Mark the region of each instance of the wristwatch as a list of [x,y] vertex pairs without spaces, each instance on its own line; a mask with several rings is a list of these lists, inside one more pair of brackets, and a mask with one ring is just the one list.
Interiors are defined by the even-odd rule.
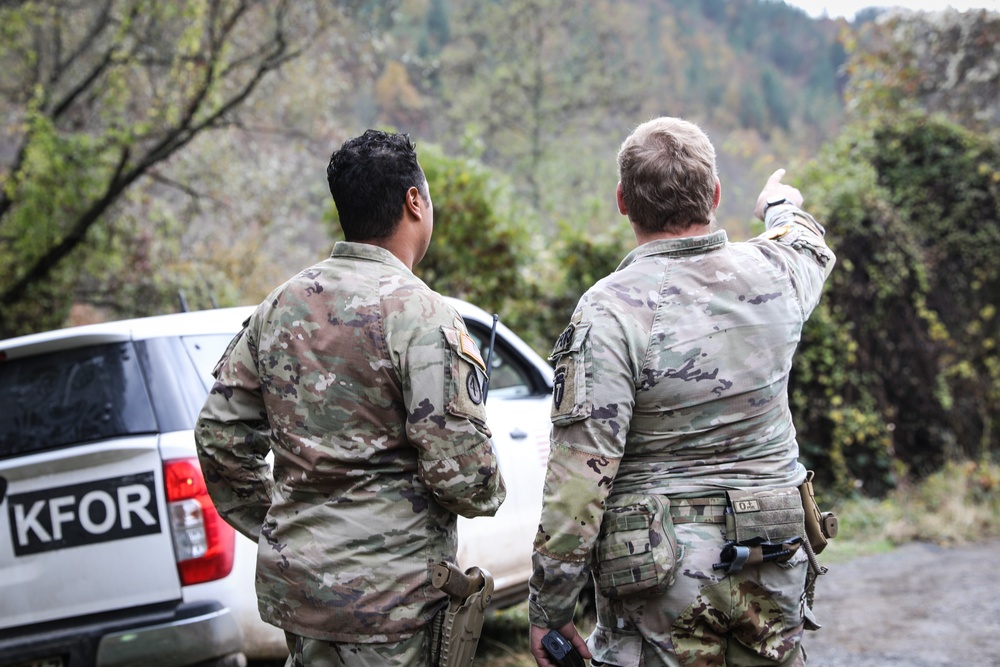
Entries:
[[786,198],[782,197],[775,197],[767,200],[763,209],[762,213],[762,217],[766,218],[767,211],[770,207],[784,204],[788,202]]

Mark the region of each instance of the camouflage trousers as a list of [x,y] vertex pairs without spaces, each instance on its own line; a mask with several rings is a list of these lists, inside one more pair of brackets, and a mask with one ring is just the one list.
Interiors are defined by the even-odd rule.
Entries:
[[705,523],[676,524],[680,558],[676,581],[666,592],[659,596],[613,600],[597,594],[597,627],[587,641],[596,665],[604,664],[619,667],[731,667],[769,666],[798,667],[806,663],[801,645],[806,607],[804,592],[808,563],[801,548],[787,563],[769,563],[746,567],[739,574],[727,575],[711,566],[718,561],[725,541],[723,525]]
[[429,667],[429,652],[428,639],[431,633],[428,627],[408,639],[391,643],[347,643],[313,639],[285,632],[289,655],[284,667]]

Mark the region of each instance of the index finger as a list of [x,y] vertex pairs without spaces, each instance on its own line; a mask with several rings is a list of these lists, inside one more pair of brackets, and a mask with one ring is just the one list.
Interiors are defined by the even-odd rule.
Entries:
[[787,171],[783,168],[779,168],[770,176],[768,180],[768,184],[771,185],[779,184]]

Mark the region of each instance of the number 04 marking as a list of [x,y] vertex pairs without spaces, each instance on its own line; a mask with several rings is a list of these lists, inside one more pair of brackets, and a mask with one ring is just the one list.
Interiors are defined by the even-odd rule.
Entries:
[[758,501],[755,499],[746,499],[744,500],[735,500],[733,504],[735,512],[751,512],[760,511],[760,507]]

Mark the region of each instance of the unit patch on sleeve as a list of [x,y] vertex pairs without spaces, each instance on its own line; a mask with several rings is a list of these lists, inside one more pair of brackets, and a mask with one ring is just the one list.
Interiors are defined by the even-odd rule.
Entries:
[[575,324],[570,323],[557,339],[550,357],[550,360],[557,356],[570,350],[572,346],[576,329]]
[[479,376],[478,369],[473,369],[468,373],[466,382],[468,394],[470,399],[474,404],[479,405],[483,402],[484,394],[483,383]]

